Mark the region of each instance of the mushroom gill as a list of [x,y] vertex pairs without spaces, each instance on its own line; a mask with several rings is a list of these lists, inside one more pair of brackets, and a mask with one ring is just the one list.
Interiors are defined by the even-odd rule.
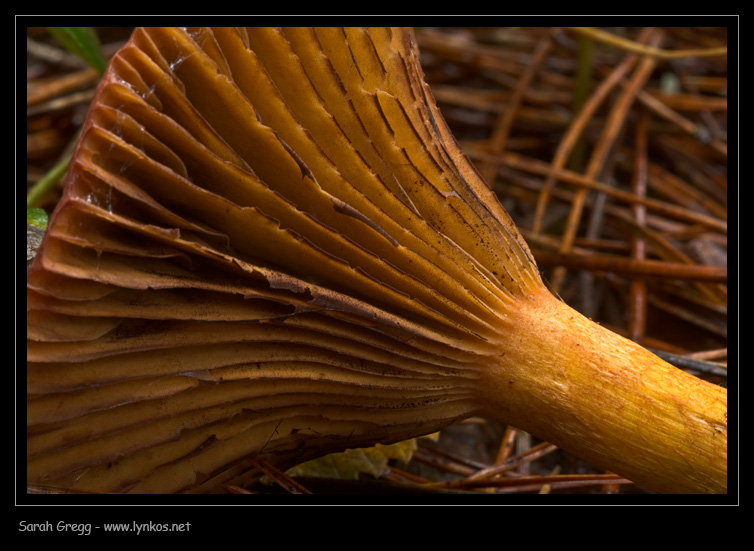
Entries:
[[282,468],[331,451],[395,441],[433,432],[459,419],[481,413],[525,429],[607,469],[663,492],[725,492],[727,471],[727,391],[679,371],[639,347],[586,320],[550,295],[516,226],[455,143],[426,86],[410,30],[388,28],[139,28],[112,60],[95,97],[42,246],[27,276],[27,483],[102,492],[208,492],[226,484],[243,484],[259,475],[251,460],[260,457]]

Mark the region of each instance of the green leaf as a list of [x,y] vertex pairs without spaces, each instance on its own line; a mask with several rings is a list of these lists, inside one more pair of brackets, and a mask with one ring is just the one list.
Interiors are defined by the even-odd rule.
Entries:
[[32,225],[38,227],[42,229],[46,229],[48,222],[48,217],[46,213],[42,208],[27,207],[27,224]]
[[388,468],[388,461],[393,458],[408,463],[417,447],[415,438],[389,445],[378,444],[371,448],[357,449],[351,449],[341,453],[334,453],[315,460],[306,462],[286,471],[287,476],[338,478],[336,479],[357,479],[361,473],[368,474],[377,478],[386,472]]
[[106,68],[107,62],[102,50],[98,37],[92,27],[47,27],[48,32],[54,36],[68,51],[78,56],[95,69],[102,74]]

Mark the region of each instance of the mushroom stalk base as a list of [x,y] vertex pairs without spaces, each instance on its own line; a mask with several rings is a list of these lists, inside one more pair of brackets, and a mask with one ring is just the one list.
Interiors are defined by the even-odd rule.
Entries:
[[524,302],[508,316],[515,330],[495,363],[488,366],[482,379],[487,415],[532,433],[593,464],[661,493],[727,493],[727,390],[697,378],[672,366],[638,345],[613,333],[582,316],[546,291]]

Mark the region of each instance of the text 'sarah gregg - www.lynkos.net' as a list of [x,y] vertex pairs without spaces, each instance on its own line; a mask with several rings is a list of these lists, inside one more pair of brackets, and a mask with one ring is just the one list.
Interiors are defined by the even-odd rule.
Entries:
[[139,534],[146,533],[190,532],[191,522],[177,523],[159,523],[151,522],[141,523],[137,522],[117,523],[103,523],[95,525],[91,523],[80,522],[82,523],[62,521],[55,523],[49,521],[39,522],[29,522],[22,520],[19,524],[18,532],[61,533],[67,533],[79,535],[91,535],[93,531],[106,532],[127,532]]

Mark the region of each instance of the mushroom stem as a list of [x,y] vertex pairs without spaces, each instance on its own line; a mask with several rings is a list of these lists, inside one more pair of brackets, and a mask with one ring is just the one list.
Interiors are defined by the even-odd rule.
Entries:
[[513,331],[497,362],[482,371],[482,388],[488,415],[532,433],[588,461],[663,493],[725,493],[727,489],[727,390],[699,379],[672,366],[636,344],[590,321],[543,289],[510,313]]

